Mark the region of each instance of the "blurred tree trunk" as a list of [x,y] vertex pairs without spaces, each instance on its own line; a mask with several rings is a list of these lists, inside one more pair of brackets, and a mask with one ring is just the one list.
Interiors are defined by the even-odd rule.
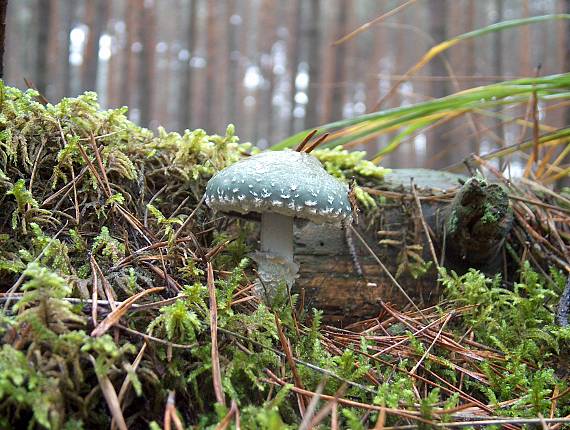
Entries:
[[105,1],[88,1],[86,4],[86,22],[89,29],[84,54],[81,75],[82,91],[92,91],[96,90],[97,73],[99,61],[99,42],[106,25],[108,14],[108,10],[109,2]]
[[[448,137],[449,127],[445,124],[441,124],[433,130],[430,134],[431,139],[428,143],[427,154],[428,158],[431,162],[431,167],[439,167],[450,164],[452,158],[448,151],[450,143]],[[447,40],[447,25],[448,7],[447,0],[429,0],[427,3],[430,34],[433,39],[437,43]],[[449,94],[449,88],[447,80],[442,78],[447,77],[447,71],[444,60],[444,54],[440,54],[430,62],[430,68],[431,76],[436,77],[432,82],[431,87],[431,96],[435,98],[440,98]]]
[[319,111],[320,109],[319,101],[321,73],[321,33],[320,29],[321,15],[321,0],[312,0],[309,5],[307,32],[308,46],[309,83],[308,92],[308,101],[305,119],[304,128],[307,129],[312,127],[316,127],[319,123]]
[[[521,27],[521,33],[522,38],[520,46],[520,71],[522,76],[532,76],[531,55],[532,50],[528,48],[531,47],[531,37],[530,32],[532,26],[526,25]],[[529,0],[524,0],[523,5],[523,18],[528,18],[530,15],[530,9]]]
[[252,26],[254,16],[253,9],[250,5],[251,3],[247,0],[237,0],[237,7],[236,12],[241,18],[241,22],[239,34],[237,36],[237,48],[239,51],[239,59],[236,63],[237,68],[236,85],[236,92],[237,96],[236,105],[236,110],[233,112],[238,114],[239,122],[241,125],[238,129],[240,136],[244,135],[249,136],[245,139],[250,139],[251,134],[247,134],[250,118],[248,113],[249,107],[245,106],[245,100],[249,93],[249,89],[246,88],[243,81],[247,65],[247,58],[249,57],[248,44],[249,39],[248,34],[249,30]]
[[52,34],[49,35],[48,42],[48,55],[47,74],[46,81],[48,84],[44,95],[49,100],[58,100],[62,97],[61,80],[57,78],[61,75],[64,64],[62,62],[58,61],[61,56],[60,51],[63,51],[63,45],[68,43],[62,35],[61,24],[62,20],[61,15],[61,5],[59,1],[53,4],[51,8],[51,14],[49,19],[52,24]]
[[273,107],[272,102],[275,82],[273,70],[274,65],[272,54],[272,50],[276,37],[277,22],[276,21],[276,6],[275,2],[264,1],[261,5],[260,17],[261,35],[258,39],[258,51],[260,59],[260,69],[263,79],[263,83],[258,92],[259,96],[257,106],[258,116],[256,123],[255,140],[264,139],[271,145],[272,141]]
[[300,37],[302,18],[302,7],[301,0],[294,0],[289,3],[292,10],[292,25],[288,26],[290,31],[288,47],[289,57],[288,59],[290,68],[290,106],[291,108],[289,124],[289,135],[295,134],[295,127],[296,119],[294,115],[294,112],[296,104],[295,100],[296,90],[296,79],[298,70],[300,51]]
[[97,62],[97,58],[93,58],[95,54],[95,38],[92,36],[95,31],[95,15],[97,7],[96,1],[87,1],[84,7],[83,20],[88,29],[87,36],[83,51],[83,60],[81,64],[80,87],[82,92],[84,91],[93,90],[94,85],[89,85],[92,83],[89,74],[90,66],[94,61],[96,69]]
[[[121,55],[125,52],[126,38],[126,26],[123,31],[115,30],[112,41],[111,57],[109,58],[108,69],[108,81],[106,86],[107,102],[107,107],[114,108],[125,105],[125,101],[120,99],[122,89],[126,82],[124,71],[125,71],[128,58],[126,55]],[[124,2],[113,2],[109,13],[112,18],[118,22],[126,23],[127,12],[124,6],[128,3]]]
[[7,8],[8,4],[8,0],[0,0],[0,79],[4,79],[4,69],[3,65],[5,45],[5,25]]
[[[334,51],[334,71],[332,83],[333,85],[330,110],[330,116],[327,121],[335,121],[343,119],[343,110],[345,99],[346,62],[347,46],[347,42],[333,47]],[[337,6],[337,13],[335,26],[336,30],[335,40],[347,34],[349,30],[348,25],[349,21],[348,16],[353,5],[351,0],[340,0]]]
[[[366,86],[367,90],[366,99],[367,112],[371,111],[377,101],[381,98],[380,87],[380,80],[389,79],[389,77],[383,75],[382,64],[382,60],[389,56],[390,46],[387,42],[390,34],[393,30],[388,31],[387,26],[379,25],[370,30],[372,50],[367,60],[367,82]],[[388,9],[382,9],[380,13],[385,13]],[[370,0],[373,4],[375,0]]]
[[61,57],[60,61],[62,65],[61,71],[62,91],[62,96],[67,97],[71,96],[71,65],[69,60],[70,52],[70,34],[73,28],[73,23],[74,25],[76,2],[73,0],[65,0],[63,4],[62,13],[61,17],[62,17],[63,32],[62,43]]
[[190,60],[195,53],[196,39],[197,0],[191,0],[190,5],[186,29],[186,38],[184,46],[188,52],[188,58],[184,62],[181,69],[182,76],[180,85],[179,114],[178,122],[180,130],[188,129],[192,128],[192,103],[193,99],[192,88],[192,68],[190,65]]
[[[504,55],[502,31],[493,33],[493,74],[500,80],[502,80],[503,70],[503,55]],[[505,145],[504,138],[504,130],[502,118],[495,118],[494,131],[498,139],[499,145]],[[494,4],[495,12],[495,22],[498,23],[504,20],[503,4],[503,0],[495,0]],[[496,111],[499,116],[502,112],[502,110],[499,106]],[[527,46],[527,51],[530,51],[529,47],[530,45]]]
[[226,61],[227,73],[227,84],[225,101],[226,105],[226,117],[230,122],[240,124],[240,111],[237,106],[237,99],[238,87],[240,84],[238,76],[239,66],[239,61],[240,53],[238,49],[239,27],[238,23],[232,21],[232,16],[238,12],[236,0],[227,0],[226,15],[225,21],[228,26],[226,37],[226,42],[229,55]]
[[144,2],[140,12],[139,18],[141,22],[140,31],[140,37],[142,45],[141,56],[141,61],[139,73],[139,83],[138,88],[140,100],[140,124],[145,127],[149,127],[151,119],[153,118],[155,73],[156,27],[156,3],[152,2]]
[[224,134],[226,129],[227,123],[232,121],[226,114],[226,105],[227,89],[229,85],[229,79],[228,70],[225,64],[229,59],[231,53],[227,41],[227,35],[229,31],[229,23],[225,22],[224,18],[227,14],[226,10],[229,6],[227,1],[218,2],[217,21],[218,21],[217,28],[216,42],[217,46],[217,68],[214,73],[216,77],[215,83],[213,119],[213,125],[219,134]]
[[[395,49],[395,65],[394,70],[397,75],[403,75],[408,68],[406,61],[409,53],[406,48],[407,46],[406,32],[396,30],[394,36],[396,41],[392,44]],[[404,153],[407,148],[400,148],[389,155],[386,161],[395,166],[408,166],[407,161],[409,161]],[[398,91],[387,102],[391,104],[384,107],[388,108],[393,106],[397,107],[407,103],[406,97],[404,91]],[[398,24],[405,25],[403,18],[400,14],[396,19]],[[395,82],[399,81],[397,77],[394,81]],[[399,90],[403,90],[401,86]]]
[[[563,57],[562,59],[563,71],[566,72],[570,71],[570,21],[565,20],[564,27],[565,25],[565,33],[561,39],[563,46]],[[562,124],[563,127],[566,127],[570,125],[570,106],[565,109],[563,113]],[[557,183],[558,188],[566,187],[570,186],[570,176],[566,176],[560,179]],[[570,14],[570,0],[561,0],[562,6],[562,13]]]
[[[570,71],[570,21],[566,21],[566,38],[564,60],[564,71]],[[565,116],[565,125],[570,125],[570,107],[567,106]],[[570,14],[570,0],[565,0],[565,13]]]
[[[253,2],[245,0],[242,4],[243,28],[246,30],[241,33],[240,47],[242,54],[242,63],[244,64],[246,71],[240,75],[240,78],[244,78],[248,68],[257,65],[254,60],[257,54],[257,41],[260,31],[257,25],[259,17],[260,2]],[[243,112],[242,117],[242,122],[241,133],[247,137],[252,143],[257,144],[254,138],[256,128],[255,123],[257,119],[257,110],[255,105],[257,101],[257,90],[259,85],[248,88],[241,81],[239,85],[242,90],[242,94],[239,100],[240,105],[239,110]]]
[[[465,41],[465,45],[466,55],[464,67],[465,67],[465,74],[469,76],[475,76],[476,72],[476,63],[475,44],[475,40],[471,39]],[[465,30],[466,32],[474,30],[476,25],[476,15],[475,0],[468,0],[467,11],[467,27]],[[464,87],[469,87],[479,85],[476,81],[470,79]]]
[[[465,70],[465,75],[468,76],[475,77],[477,73],[476,54],[475,45],[476,47],[476,41],[472,39],[465,41],[465,62],[464,66]],[[472,31],[477,27],[476,19],[476,13],[475,0],[468,0],[467,11],[467,27],[464,32]],[[468,138],[469,145],[467,150],[478,155],[480,152],[480,142],[476,134],[475,136]],[[462,89],[474,87],[480,84],[475,79],[470,79],[462,85]],[[477,125],[474,126],[478,129]]]
[[220,36],[221,32],[220,19],[222,15],[220,8],[222,7],[222,2],[207,1],[207,43],[206,88],[205,111],[205,123],[200,126],[204,128],[210,133],[221,133],[220,115],[221,99],[224,95],[218,94],[219,90],[224,86],[220,75],[221,67],[220,56],[221,41],[223,40]]
[[137,74],[137,63],[133,47],[135,42],[138,41],[138,21],[137,17],[139,13],[138,11],[142,2],[141,0],[128,0],[126,6],[125,14],[126,16],[126,43],[122,54],[125,58],[125,70],[124,74],[126,78],[121,90],[121,103],[128,106],[131,110],[135,108],[134,99],[134,88],[137,84],[136,80]]
[[49,39],[52,32],[52,24],[51,20],[52,16],[51,11],[53,5],[51,0],[37,0],[36,6],[37,20],[37,33],[36,56],[36,61],[34,74],[35,76],[35,80],[34,84],[37,90],[43,95],[45,95],[48,83]]
[[168,17],[166,13],[157,12],[155,16],[155,28],[159,29],[156,33],[154,48],[155,52],[154,61],[154,77],[152,78],[157,80],[152,82],[153,100],[153,104],[151,108],[150,118],[155,124],[163,126],[167,129],[171,129],[169,116],[170,92],[172,76],[171,57],[170,47],[172,46],[172,33],[176,31],[176,24],[172,22],[172,18]]

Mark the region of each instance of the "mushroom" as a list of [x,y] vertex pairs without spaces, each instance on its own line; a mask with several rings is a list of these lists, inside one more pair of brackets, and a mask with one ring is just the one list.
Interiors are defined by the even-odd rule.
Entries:
[[313,156],[305,152],[287,151],[270,151],[255,155],[240,161],[219,172],[208,181],[205,196],[205,203],[211,208],[218,211],[243,214],[254,212],[261,214],[261,249],[251,257],[257,262],[259,279],[255,286],[258,294],[265,293],[266,302],[272,303],[282,282],[290,289],[294,283],[299,267],[293,260],[293,223],[295,218],[309,220],[316,223],[339,223],[352,220],[352,210],[348,195],[348,186],[326,172],[321,163]]

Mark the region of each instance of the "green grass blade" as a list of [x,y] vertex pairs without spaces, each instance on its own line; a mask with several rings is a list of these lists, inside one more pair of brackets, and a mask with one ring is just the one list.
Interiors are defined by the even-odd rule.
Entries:
[[[342,130],[343,133],[333,134],[324,147],[333,147],[376,135],[383,130],[390,131],[399,128],[416,131],[428,126],[449,115],[457,116],[457,112],[467,113],[483,109],[489,109],[501,105],[514,105],[528,102],[534,91],[539,99],[548,100],[570,98],[570,73],[540,77],[519,79],[477,87],[450,95],[442,98],[401,107],[393,108],[327,124],[319,128],[319,134]],[[279,150],[294,146],[310,131],[304,130],[274,145],[271,149]],[[384,148],[377,156],[385,155],[394,150],[403,139],[395,138],[389,148]]]

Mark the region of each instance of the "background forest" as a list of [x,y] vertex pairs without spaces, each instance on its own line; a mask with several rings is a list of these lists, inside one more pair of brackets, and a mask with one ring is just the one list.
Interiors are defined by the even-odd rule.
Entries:
[[[413,429],[473,427],[563,429],[570,424],[570,196],[568,187],[570,135],[570,0],[9,0],[0,87],[0,428],[101,429],[200,429]],[[269,298],[258,293],[264,270],[251,255],[267,230],[253,219],[221,215],[204,195],[217,171],[254,160],[256,150],[251,144],[280,150],[288,146],[316,157],[330,174],[352,185],[336,195],[345,207],[360,206],[360,216],[339,228],[307,222],[287,231],[292,251],[275,257],[301,269],[290,294]],[[272,198],[292,199],[286,208],[312,207],[312,214],[330,213],[334,208],[318,209],[315,190],[258,174],[257,181],[281,188]],[[245,184],[237,199],[273,195]],[[6,0],[0,0],[0,41],[4,40],[3,25]],[[441,171],[396,168],[411,166],[434,167]]]
[[[406,105],[496,81],[568,71],[569,24],[563,20],[523,26],[464,41],[431,62],[386,99],[389,89],[430,47],[453,36],[500,21],[570,11],[569,0],[325,0],[225,0],[217,1],[195,0],[19,0],[8,3],[5,82],[25,89],[26,78],[52,103],[65,96],[75,96],[87,90],[97,90],[102,107],[130,106],[129,119],[153,130],[160,124],[169,130],[203,128],[210,133],[223,133],[228,122],[234,123],[241,139],[265,148],[298,131],[383,108]],[[471,152],[487,152],[503,145],[512,144],[523,138],[519,125],[487,117],[477,118],[480,133],[476,139],[466,120],[453,121],[410,137],[412,144],[402,145],[383,163],[394,167],[414,166],[443,167],[461,160]],[[564,124],[564,108],[541,110],[540,120],[556,128]],[[360,26],[391,11],[396,12],[351,39],[335,46],[334,42]],[[512,117],[524,115],[525,106],[506,109],[502,114]],[[388,134],[367,147],[371,152],[389,142]],[[520,167],[514,157],[511,172]],[[445,151],[452,142],[454,151]]]

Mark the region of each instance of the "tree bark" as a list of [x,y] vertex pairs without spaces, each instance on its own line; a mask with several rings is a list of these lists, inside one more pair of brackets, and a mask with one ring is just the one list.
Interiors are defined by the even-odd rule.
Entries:
[[121,104],[129,106],[129,108],[134,109],[136,105],[135,106],[134,92],[136,84],[137,70],[137,63],[133,47],[134,43],[138,41],[138,21],[137,16],[140,5],[140,0],[127,0],[125,13],[126,17],[126,43],[123,51],[123,55],[125,58],[125,79],[121,91]]
[[61,29],[61,24],[62,20],[61,13],[62,8],[60,2],[54,2],[50,11],[51,14],[49,19],[52,24],[52,32],[54,33],[49,35],[47,48],[48,52],[47,74],[46,81],[49,82],[44,95],[49,100],[60,100],[63,96],[61,87],[62,83],[57,77],[61,76],[64,64],[59,60],[61,57],[61,51],[64,50],[63,46],[69,44],[68,40],[64,40]]
[[188,53],[188,59],[185,59],[181,68],[181,73],[179,99],[179,104],[178,127],[180,131],[192,128],[192,103],[193,99],[192,84],[193,71],[190,65],[190,60],[195,53],[196,39],[197,0],[191,0],[188,15],[186,26],[186,39],[184,45]]
[[[445,124],[441,124],[430,133],[430,139],[427,152],[428,158],[431,162],[430,167],[439,167],[451,164],[452,159],[448,151],[450,143],[448,136],[449,127]],[[433,39],[437,43],[447,40],[447,23],[448,7],[447,0],[429,0],[427,4],[430,34]],[[432,81],[431,88],[431,96],[435,98],[440,98],[449,94],[449,88],[447,80],[441,79],[447,76],[447,71],[444,60],[444,54],[439,54],[430,63],[430,71],[432,76],[437,78]]]
[[[345,100],[345,89],[344,85],[346,77],[346,60],[347,42],[334,47],[334,71],[332,96],[329,121],[335,121],[343,119],[343,111]],[[337,7],[336,27],[337,31],[336,37],[337,39],[347,34],[348,30],[348,15],[351,8],[353,6],[351,0],[341,0]]]
[[296,92],[296,79],[298,71],[299,60],[301,47],[300,40],[300,34],[302,19],[302,5],[301,0],[295,0],[292,2],[293,14],[293,26],[290,27],[289,41],[288,46],[288,59],[290,66],[290,107],[291,109],[289,123],[289,135],[295,134],[296,128],[296,119],[294,115],[294,111],[296,106],[295,98]]
[[305,129],[319,125],[319,115],[320,107],[319,102],[321,71],[321,31],[320,27],[321,19],[321,0],[312,0],[309,4],[308,26],[307,31],[309,75],[308,101],[304,126]]
[[220,12],[221,2],[207,1],[207,55],[206,78],[205,120],[205,124],[200,127],[204,127],[208,133],[221,133],[221,130],[217,129],[219,125],[219,109],[216,108],[221,105],[220,101],[216,96],[216,90],[220,84],[219,79],[220,63],[219,58],[220,36],[219,38],[220,30],[219,26],[221,14]]
[[254,141],[266,140],[269,146],[274,143],[272,139],[273,121],[273,97],[275,84],[274,67],[272,49],[276,39],[276,30],[277,26],[276,17],[276,6],[274,2],[262,2],[260,13],[260,25],[262,37],[258,37],[258,49],[260,60],[260,71],[263,77],[263,85],[257,90],[257,101],[256,105],[257,115],[255,134]]
[[[570,68],[570,23],[566,22],[566,51],[564,55],[564,70],[569,72]],[[570,107],[567,107],[566,109],[565,120],[566,118],[565,124],[570,124]],[[570,13],[570,0],[566,0],[565,3],[566,9],[566,13]]]
[[[465,69],[464,75],[475,77],[477,73],[476,52],[475,48],[476,44],[476,40],[470,39],[471,40],[466,40],[464,45],[465,59],[464,65]],[[468,0],[467,8],[466,12],[467,16],[467,25],[464,31],[471,31],[475,29],[477,25],[476,20],[476,11],[475,0]],[[473,153],[480,154],[480,143],[479,139],[475,137],[469,138],[468,150]],[[470,80],[462,85],[462,89],[478,86],[480,84],[475,80]]]
[[[503,70],[503,34],[502,30],[497,32],[493,33],[493,73],[497,78],[498,80],[502,80]],[[496,118],[494,128],[500,145],[505,145],[504,138],[504,133],[503,120],[500,118]],[[495,0],[495,22],[497,23],[503,21],[504,17],[503,8],[503,0]],[[503,112],[499,106],[496,110],[499,115]]]
[[45,96],[48,82],[48,69],[49,53],[48,48],[49,38],[52,32],[51,12],[52,4],[52,0],[38,0],[36,5],[37,17],[38,17],[37,24],[38,25],[37,32],[36,58],[35,79],[34,85],[41,94]]
[[140,38],[142,43],[141,58],[141,63],[139,73],[140,113],[140,124],[144,127],[149,127],[153,114],[154,101],[155,97],[154,91],[155,87],[155,76],[156,20],[156,3],[149,3],[142,6],[139,19],[141,20],[140,32]]
[[75,4],[74,0],[64,0],[62,11],[62,21],[64,37],[62,37],[62,47],[61,54],[62,72],[61,76],[62,84],[62,97],[71,97],[71,65],[69,60],[70,52],[70,34],[72,30],[75,16]]
[[[125,52],[126,38],[126,33],[115,32],[115,36],[113,39],[113,45],[123,49],[117,53],[111,48],[111,55],[108,62],[108,74],[105,91],[106,95],[106,107],[111,108],[116,108],[124,105],[124,101],[120,99],[121,90],[126,80],[123,72],[126,66],[128,57],[125,55],[121,55]],[[110,16],[117,21],[125,22],[126,18],[126,13],[125,8],[118,4],[113,4],[109,12]]]
[[229,118],[231,122],[235,123],[240,121],[240,110],[237,103],[238,97],[238,89],[241,84],[239,81],[239,59],[240,53],[238,47],[239,34],[240,32],[238,23],[232,23],[231,18],[238,10],[237,0],[228,0],[226,11],[226,22],[228,26],[226,38],[226,43],[229,55],[226,61],[226,65],[227,69],[226,73],[228,86],[225,90],[226,91],[225,104],[226,118]]
[[249,43],[251,36],[248,30],[255,26],[255,16],[254,9],[247,0],[236,0],[236,14],[241,17],[241,24],[236,29],[236,49],[239,54],[235,62],[236,68],[235,75],[230,78],[235,80],[236,84],[233,89],[235,92],[235,109],[233,113],[236,114],[236,123],[238,126],[238,134],[243,137],[246,136],[248,140],[253,133],[249,133],[249,123],[252,121],[250,113],[251,108],[245,105],[244,101],[251,91],[245,87],[243,80],[248,66],[246,59],[250,57]]
[[[519,54],[520,62],[520,76],[532,76],[531,55],[532,51],[531,46],[531,34],[530,34],[532,26],[525,25],[521,27],[521,41],[519,49],[520,55]],[[528,18],[530,15],[530,7],[529,0],[524,0],[522,8],[523,8],[523,18]]]
[[84,54],[81,79],[83,91],[96,91],[98,65],[99,63],[99,44],[100,38],[106,26],[108,14],[108,1],[91,1],[87,3],[86,21],[89,28],[86,47]]
[[0,0],[0,79],[4,79],[4,69],[3,64],[5,45],[5,26],[6,16],[8,4],[8,0]]

